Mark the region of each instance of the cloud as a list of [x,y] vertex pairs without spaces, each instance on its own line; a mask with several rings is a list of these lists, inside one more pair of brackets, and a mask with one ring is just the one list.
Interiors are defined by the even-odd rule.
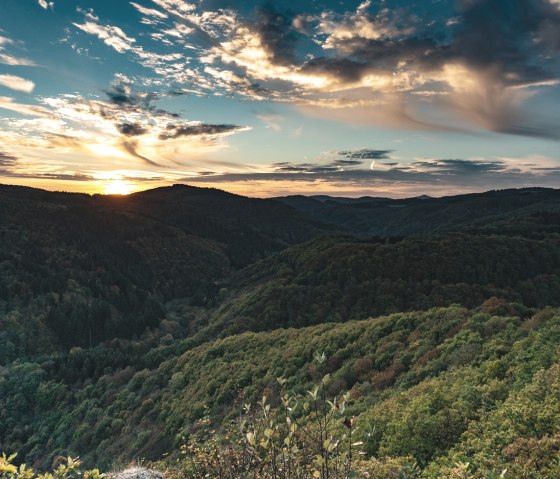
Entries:
[[145,134],[149,130],[138,123],[122,123],[116,125],[117,130],[122,134],[126,136],[136,136]]
[[45,0],[38,0],[38,3],[42,8],[46,10],[50,8],[51,9],[55,8],[54,7],[54,2]]
[[150,166],[161,167],[162,165],[139,153],[138,150],[138,142],[133,140],[123,140],[122,143],[123,148],[132,156],[140,160]]
[[129,3],[136,8],[140,13],[144,15],[156,17],[161,19],[165,19],[168,18],[168,15],[158,10],[144,7],[136,3],[132,2]]
[[264,49],[269,52],[271,63],[290,65],[296,63],[296,47],[301,35],[293,25],[295,13],[291,12],[284,12],[277,10],[273,3],[268,3],[257,8],[256,21],[256,30],[260,38],[261,43]]
[[[134,8],[157,21],[149,22],[152,38],[179,53],[187,46],[196,61],[192,66],[181,62],[184,58],[167,58],[144,50],[123,32],[98,25],[87,28],[106,42],[109,36],[121,52],[131,51],[143,65],[150,65],[164,80],[213,94],[232,94],[252,99],[292,103],[305,113],[351,123],[371,124],[399,128],[463,131],[474,128],[509,134],[553,138],[558,137],[553,121],[537,120],[525,107],[534,93],[560,81],[557,62],[552,61],[560,50],[560,10],[550,0],[498,0],[462,1],[445,16],[426,21],[411,7],[386,8],[377,2],[364,1],[354,10],[343,12],[309,7],[312,12],[295,12],[270,3],[255,8],[252,16],[228,8],[203,10],[195,4],[176,0],[153,0],[159,11],[133,3]],[[279,122],[262,118],[271,128],[279,129]],[[173,27],[161,23],[165,16],[173,20]],[[426,102],[437,115],[426,114]]]
[[123,75],[119,75],[105,92],[106,99],[86,98],[78,94],[68,94],[55,97],[45,97],[41,99],[42,105],[19,104],[9,97],[0,97],[0,107],[33,118],[7,119],[6,135],[0,135],[1,141],[13,134],[8,143],[35,151],[48,150],[62,154],[66,152],[98,157],[108,161],[115,158],[120,161],[135,160],[145,167],[175,168],[186,160],[195,161],[202,153],[224,147],[224,140],[227,136],[250,129],[244,126],[224,123],[212,124],[183,119],[180,114],[160,108],[155,104],[160,99],[181,93],[175,92],[137,90],[130,79]]
[[133,45],[136,41],[135,39],[127,36],[121,28],[114,26],[107,26],[101,25],[93,21],[87,21],[83,24],[73,23],[73,25],[86,33],[96,36],[106,44],[114,49],[120,54],[133,49]]
[[267,125],[267,127],[272,129],[275,131],[279,131],[282,129],[281,122],[285,120],[284,116],[269,110],[256,114],[256,117]]
[[228,134],[245,130],[248,128],[230,124],[214,124],[195,123],[191,124],[181,124],[183,125],[171,124],[167,125],[165,131],[159,134],[159,139],[163,140],[176,139],[181,137],[204,136],[212,136]]
[[0,76],[0,84],[6,87],[14,90],[23,92],[27,93],[31,93],[36,85],[32,81],[13,75],[5,74]]
[[35,105],[22,104],[14,101],[11,97],[2,97],[0,99],[0,109],[10,110],[23,115],[34,116],[38,116],[46,118],[52,117],[51,112],[46,108],[41,106]]
[[0,151],[0,167],[4,168],[13,166],[16,162],[17,161],[17,157],[4,152]]
[[555,187],[560,179],[560,168],[556,166],[542,166],[555,164],[551,159],[536,158],[532,166],[519,167],[519,159],[472,160],[460,159],[445,159],[423,160],[411,163],[397,163],[381,164],[372,169],[359,167],[355,168],[339,168],[331,164],[320,165],[283,163],[273,165],[258,172],[230,172],[222,173],[210,172],[194,177],[184,177],[182,181],[198,184],[206,184],[210,183],[234,185],[249,182],[256,185],[270,184],[270,191],[279,191],[273,184],[278,184],[289,190],[297,189],[297,184],[306,185],[302,188],[314,188],[322,191],[326,189],[353,192],[359,191],[374,192],[382,191],[393,196],[409,196],[415,193],[449,194],[450,192],[483,191],[490,189],[541,185]]
[[369,149],[364,149],[343,151],[339,151],[338,154],[347,158],[358,159],[388,159],[390,154],[393,150],[381,150]]
[[9,38],[0,35],[0,63],[12,66],[35,66],[34,62],[26,58],[21,57],[17,57],[11,54],[6,51],[9,45],[17,47],[19,43]]

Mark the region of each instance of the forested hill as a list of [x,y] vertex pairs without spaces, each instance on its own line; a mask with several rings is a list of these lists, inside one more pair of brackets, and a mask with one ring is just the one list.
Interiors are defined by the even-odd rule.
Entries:
[[531,307],[560,306],[560,235],[533,232],[537,237],[484,234],[458,234],[436,235],[390,240],[375,238],[366,241],[350,237],[321,238],[286,250],[234,274],[230,283],[231,293],[213,315],[206,336],[226,335],[248,330],[257,331],[270,330],[280,327],[299,327],[326,322],[341,322],[401,311],[423,310],[431,307],[455,304],[473,307],[494,296]]
[[535,226],[558,232],[560,221],[560,190],[541,188],[526,188],[494,191],[483,193],[434,198],[424,196],[399,200],[384,198],[366,197],[358,199],[339,198],[324,196],[313,197],[293,196],[276,198],[280,201],[304,212],[319,220],[350,232],[384,236],[398,236],[455,231],[473,231],[526,233]]
[[54,193],[29,188],[0,186],[0,363],[23,354],[51,351],[60,347],[89,346],[113,337],[132,337],[158,325],[165,316],[163,304],[172,299],[186,298],[190,304],[200,306],[211,304],[220,288],[220,283],[234,270],[288,246],[325,233],[328,229],[294,209],[272,200],[249,199],[213,189],[203,189],[179,185],[135,194],[128,197]]
[[[191,468],[184,441],[195,441],[192,451],[206,466],[206,447],[230,448],[228,428],[243,404],[269,396],[273,408],[281,403],[278,376],[283,376],[289,389],[307,396],[317,380],[330,399],[348,391],[348,412],[363,435],[363,459],[374,465],[369,478],[496,478],[507,467],[506,479],[556,479],[560,446],[560,309],[560,190],[537,189],[511,190],[436,199],[397,200],[366,198],[354,201],[324,198],[250,199],[215,190],[178,185],[121,197],[47,192],[28,188],[0,186],[0,451],[18,452],[17,460],[48,469],[59,456],[80,455],[88,466],[108,468],[140,458],[155,460],[167,457],[166,465]],[[174,477],[216,477],[211,474],[192,476],[183,471]],[[309,420],[306,410],[296,413],[303,424]]]

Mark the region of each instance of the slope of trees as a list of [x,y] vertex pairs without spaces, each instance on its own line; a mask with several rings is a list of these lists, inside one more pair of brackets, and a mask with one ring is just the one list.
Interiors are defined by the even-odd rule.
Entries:
[[115,337],[134,337],[158,325],[165,316],[165,302],[182,297],[191,305],[205,306],[213,304],[222,282],[235,267],[265,256],[296,242],[307,240],[321,231],[315,223],[294,210],[279,203],[248,199],[218,191],[179,186],[136,194],[125,198],[52,193],[26,188],[1,186],[0,194],[0,365],[21,356],[77,346],[90,346]]
[[[412,457],[425,471],[445,469],[460,461],[470,463],[473,468],[500,470],[508,464],[510,451],[519,459],[532,453],[523,444],[540,443],[541,451],[554,446],[560,425],[552,416],[557,413],[555,382],[560,351],[560,313],[550,308],[535,313],[492,298],[475,311],[457,306],[338,324],[327,324],[299,329],[280,329],[265,333],[246,333],[203,344],[178,355],[179,346],[160,344],[145,355],[144,345],[135,342],[125,345],[72,351],[66,355],[14,363],[0,371],[0,408],[1,450],[18,450],[22,460],[47,467],[58,454],[80,454],[88,465],[107,466],[136,457],[155,458],[175,450],[198,429],[200,421],[226,425],[238,416],[243,404],[259,401],[264,394],[276,408],[281,387],[303,394],[326,374],[330,375],[326,389],[329,398],[349,392],[348,410],[364,433],[368,432],[364,448],[370,458]],[[519,407],[517,414],[527,415],[524,423],[511,422],[510,408]],[[319,367],[313,357],[319,352],[325,354],[325,362]],[[278,376],[288,381],[280,387]]]
[[273,329],[279,326],[299,327],[329,321],[339,322],[393,312],[423,309],[456,303],[472,308],[493,295],[534,307],[560,304],[560,235],[550,234],[533,237],[476,234],[454,234],[442,236],[412,237],[399,240],[374,239],[366,241],[349,237],[320,239],[304,245],[294,247],[248,268],[234,275],[230,295],[213,316],[210,323],[210,336],[218,334],[225,335],[246,330],[260,331]]
[[[349,419],[363,455],[356,462],[356,473],[371,478],[475,478],[502,477],[551,479],[557,476],[560,429],[559,421],[560,299],[560,222],[557,190],[532,189],[431,200],[336,202],[335,226],[381,234],[372,238],[343,236],[317,221],[325,219],[314,211],[303,213],[273,200],[251,200],[215,190],[175,186],[122,197],[111,197],[50,193],[26,188],[0,187],[0,451],[19,453],[15,459],[0,459],[0,479],[25,479],[14,475],[13,464],[23,462],[46,471],[62,456],[80,456],[88,467],[110,468],[140,457],[157,461],[173,477],[204,475],[241,458],[254,478],[273,478],[276,460],[267,454],[274,449],[290,455],[291,464],[305,476],[325,473],[324,461],[335,460],[338,477],[349,477],[348,446],[325,445],[325,426],[317,425],[315,384],[320,384],[319,409],[344,404],[345,415],[332,420],[346,445]],[[274,422],[270,433],[254,415],[239,429],[239,417],[246,404],[268,405],[271,418],[284,414],[285,394],[302,407],[289,416],[313,437],[319,430],[323,444],[311,447],[296,433]],[[282,449],[288,436],[311,455]],[[344,208],[356,208],[343,224]],[[323,197],[321,207],[333,210]],[[203,456],[220,458],[205,463]]]

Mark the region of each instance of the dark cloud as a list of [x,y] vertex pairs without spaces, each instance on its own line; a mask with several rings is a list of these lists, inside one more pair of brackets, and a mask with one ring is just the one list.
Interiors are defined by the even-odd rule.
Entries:
[[307,163],[296,165],[291,164],[293,163],[285,162],[280,163],[276,163],[272,165],[276,171],[283,172],[296,172],[300,171],[303,172],[308,171],[309,167],[310,169],[314,165]]
[[521,84],[529,82],[547,80],[557,77],[558,71],[551,71],[552,64],[546,59],[546,55],[560,52],[560,10],[548,0],[485,0],[462,2],[462,20],[461,27],[450,44],[449,54],[480,68],[497,68],[503,81],[514,84]]
[[151,107],[150,103],[158,97],[154,92],[138,92],[134,90],[129,82],[122,80],[118,80],[112,83],[111,88],[104,91],[111,103],[123,107],[132,106],[136,107],[139,106],[145,109],[150,109]]
[[117,130],[122,134],[126,136],[137,136],[145,134],[148,130],[139,123],[122,123],[116,125]]
[[158,139],[163,140],[175,139],[181,137],[206,136],[212,136],[235,132],[244,129],[244,127],[230,124],[171,124],[166,127],[167,131],[160,134]]
[[440,159],[442,160],[419,161],[412,163],[411,167],[416,168],[429,170],[441,175],[454,175],[481,174],[491,172],[502,172],[507,170],[506,165],[500,161],[475,161],[459,159]]
[[256,23],[256,30],[260,35],[262,44],[271,55],[274,63],[284,65],[296,63],[296,57],[295,53],[297,44],[302,35],[293,28],[293,22],[295,15],[293,12],[279,11],[273,3],[268,3],[257,8]]
[[360,165],[364,162],[362,160],[348,159],[342,159],[338,160],[333,160],[333,165],[344,167],[342,166],[355,166]]
[[347,158],[354,159],[388,159],[390,154],[394,150],[386,150],[364,149],[357,150],[339,151],[338,154]]
[[14,166],[18,158],[14,156],[1,151],[0,152],[0,167],[10,167]]
[[552,125],[548,126],[546,125],[540,126],[530,125],[517,125],[519,124],[509,125],[506,124],[502,127],[497,129],[496,131],[508,134],[553,140],[560,140],[560,130],[557,125]]
[[[338,51],[346,53],[345,57],[325,58],[316,58],[305,64],[304,69],[318,69],[344,79],[358,77],[373,67],[382,70],[394,69],[399,64],[406,64],[408,69],[431,70],[442,67],[445,63],[464,62],[478,69],[492,69],[504,83],[515,85],[558,78],[558,65],[550,61],[550,56],[560,52],[560,9],[547,0],[479,0],[459,2],[459,20],[456,25],[443,27],[430,22],[424,31],[415,25],[414,34],[396,33],[390,36],[381,36],[375,39],[362,37],[356,29],[355,35],[347,35],[335,41]],[[403,18],[415,19],[412,13],[401,10]],[[367,14],[365,18],[374,23],[378,20],[378,16]],[[388,19],[392,23],[397,24],[397,19]]]
[[318,75],[323,74],[327,74],[345,82],[354,82],[360,80],[363,76],[370,68],[367,62],[359,61],[346,58],[333,58],[319,57],[310,60],[302,66],[301,71],[305,73]]
[[141,155],[137,150],[137,143],[132,140],[124,140],[122,143],[123,148],[132,156],[141,160],[147,164],[151,166],[161,167],[161,165],[150,159],[145,156]]
[[108,102],[107,108],[101,110],[102,116],[110,119],[114,117],[116,111],[120,111],[164,117],[173,118],[180,118],[179,114],[155,107],[152,102],[166,96],[177,96],[179,93],[175,91],[164,93],[159,93],[148,91],[137,91],[129,80],[119,78],[111,84],[110,88],[104,91],[109,101]]
[[86,174],[76,173],[26,173],[18,172],[11,170],[6,170],[0,169],[0,176],[15,178],[28,179],[36,179],[55,180],[70,181],[87,182],[96,180],[91,176]]
[[364,160],[379,159],[388,158],[388,154],[393,150],[383,150],[362,149],[358,150],[348,150],[338,151],[337,154],[345,158],[331,160],[323,164],[311,163],[301,163],[295,164],[291,162],[282,162],[273,164],[272,166],[276,172],[283,173],[325,174],[343,171],[343,169],[350,169],[350,171],[358,171],[357,167],[363,165]]
[[[65,181],[88,182],[98,180],[89,174],[75,173],[27,173],[4,170],[0,169],[0,176],[10,177],[14,178],[31,179],[60,180]],[[130,176],[120,176],[119,178],[124,181],[139,183],[161,182],[166,180],[166,178],[159,176],[140,177]]]

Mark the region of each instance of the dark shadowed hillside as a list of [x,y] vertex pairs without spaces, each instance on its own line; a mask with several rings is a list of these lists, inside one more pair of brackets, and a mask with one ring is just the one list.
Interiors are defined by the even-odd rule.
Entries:
[[560,218],[560,190],[540,188],[526,188],[527,189],[493,191],[479,194],[471,194],[438,198],[422,197],[399,200],[366,197],[356,200],[340,198],[290,196],[277,199],[314,217],[319,220],[356,233],[385,236],[398,236],[456,231],[483,230],[489,232],[528,232],[536,225],[541,228],[557,231]]
[[320,225],[299,212],[277,202],[245,198],[210,189],[179,186],[163,188],[126,197],[53,193],[21,187],[0,187],[0,323],[0,363],[23,353],[49,351],[58,344],[64,347],[89,345],[115,337],[130,337],[141,333],[148,327],[156,327],[164,317],[163,304],[170,299],[187,298],[193,305],[205,305],[212,302],[221,282],[237,267],[247,264],[295,243],[305,241],[321,233]]

